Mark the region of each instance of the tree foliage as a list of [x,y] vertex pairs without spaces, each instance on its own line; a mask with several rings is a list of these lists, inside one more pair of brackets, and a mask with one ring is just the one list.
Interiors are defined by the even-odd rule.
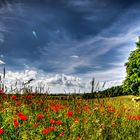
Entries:
[[136,44],[136,50],[132,51],[128,59],[128,61],[129,62],[125,63],[126,69],[126,77],[123,83],[123,88],[124,92],[127,92],[128,94],[139,95],[140,93],[140,38],[139,36],[139,40]]

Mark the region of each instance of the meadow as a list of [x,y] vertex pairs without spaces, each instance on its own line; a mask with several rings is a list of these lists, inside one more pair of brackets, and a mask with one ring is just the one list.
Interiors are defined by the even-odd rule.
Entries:
[[17,95],[19,94],[12,95],[6,94],[1,91],[0,94],[0,139],[3,140],[135,140],[140,140],[140,106],[139,102],[132,102],[133,95],[108,98],[85,99],[79,98],[73,98],[64,100],[60,99],[53,99],[49,96],[44,96],[37,94],[29,94]]

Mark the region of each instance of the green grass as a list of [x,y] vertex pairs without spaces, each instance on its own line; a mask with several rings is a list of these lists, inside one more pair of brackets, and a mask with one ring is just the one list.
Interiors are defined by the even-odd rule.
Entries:
[[[6,95],[2,94],[0,97],[0,134],[0,139],[5,140],[135,140],[140,140],[140,102],[133,102],[132,99],[135,96],[124,96],[109,98],[95,99],[83,100],[85,99],[62,100],[52,100],[47,97],[43,96],[30,95],[24,95],[24,99],[22,96],[17,96],[16,99],[10,95]],[[24,113],[21,115],[17,114],[20,112]]]

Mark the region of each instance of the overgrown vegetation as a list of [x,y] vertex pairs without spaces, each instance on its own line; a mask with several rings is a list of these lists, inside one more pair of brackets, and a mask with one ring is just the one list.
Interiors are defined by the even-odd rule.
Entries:
[[139,95],[140,93],[140,38],[139,36],[139,40],[136,44],[136,50],[132,51],[129,58],[128,57],[128,62],[125,64],[126,68],[126,74],[127,72],[126,78],[123,84],[123,88],[124,92],[127,92],[128,94]]
[[49,99],[47,95],[32,94],[16,95],[7,95],[1,91],[0,96],[1,100],[0,105],[0,139],[5,140],[67,140],[123,140],[134,139],[138,140],[140,137],[140,127],[139,104],[132,104],[132,97],[120,97],[97,99],[86,100],[82,99],[63,100]]
[[110,97],[114,97],[118,96],[127,95],[127,93],[124,93],[123,90],[122,85],[120,86],[112,87],[102,91],[98,91],[97,93],[97,91],[92,93],[87,93],[83,94],[82,98],[83,97],[85,99],[99,98]]

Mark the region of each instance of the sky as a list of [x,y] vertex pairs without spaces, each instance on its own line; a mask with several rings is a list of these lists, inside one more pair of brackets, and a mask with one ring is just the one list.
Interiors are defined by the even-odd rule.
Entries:
[[21,83],[27,81],[31,78],[35,78],[31,85],[36,86],[42,85],[51,93],[88,92],[92,91],[90,83],[94,76],[97,84],[99,80],[101,88],[104,81],[106,83],[105,88],[122,84],[123,81],[126,75],[124,63],[126,63],[130,53],[135,49],[136,45],[134,44],[138,41],[138,37],[140,34],[140,1],[136,0],[61,0],[1,0],[0,3],[0,72],[2,75],[3,67],[6,67],[6,75],[5,82],[7,86],[14,85],[16,80],[20,86]]

